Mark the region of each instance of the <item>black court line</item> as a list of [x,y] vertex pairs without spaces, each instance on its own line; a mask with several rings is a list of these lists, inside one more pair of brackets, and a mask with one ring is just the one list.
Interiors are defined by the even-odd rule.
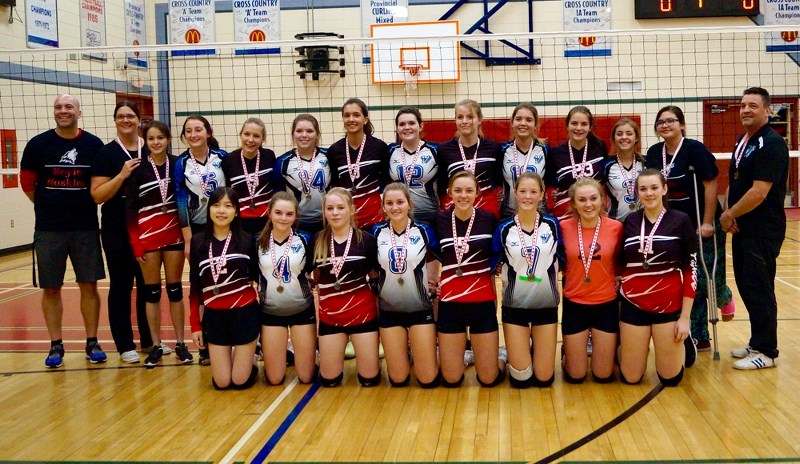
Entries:
[[651,401],[665,388],[660,383],[644,397],[622,413],[607,423],[587,435],[564,448],[542,459],[534,462],[537,464],[549,463],[566,455],[574,451],[592,441],[621,423],[646,405]]
[[[26,374],[51,374],[66,372],[102,371],[109,370],[136,369],[148,369],[143,365],[122,365],[120,366],[106,366],[90,367],[70,369],[68,368],[47,368],[42,370],[24,371],[0,372],[0,376],[7,377]],[[162,364],[152,369],[162,368],[179,367],[187,368],[193,366],[193,364]],[[1,464],[5,461],[0,461]],[[24,462],[22,461],[14,461],[17,462]]]

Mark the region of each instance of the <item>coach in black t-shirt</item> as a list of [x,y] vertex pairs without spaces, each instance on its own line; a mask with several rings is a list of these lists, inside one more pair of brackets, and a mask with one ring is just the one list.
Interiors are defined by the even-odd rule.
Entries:
[[773,367],[778,356],[777,341],[777,306],[774,284],[776,272],[776,262],[786,232],[786,218],[784,208],[789,159],[787,143],[769,125],[769,94],[764,88],[752,87],[744,91],[740,108],[740,117],[746,132],[737,142],[729,169],[728,209],[720,216],[720,223],[724,229],[733,234],[732,245],[733,266],[736,283],[749,315],[751,327],[751,337],[748,347],[732,350],[731,355],[740,359],[733,364],[734,368],[751,370]]
[[24,149],[21,164],[21,182],[23,191],[34,204],[35,216],[34,249],[37,257],[40,285],[43,290],[42,307],[52,346],[44,364],[50,368],[60,367],[63,362],[62,321],[63,305],[61,296],[67,257],[71,260],[81,297],[81,310],[87,335],[85,351],[87,360],[94,363],[106,362],[106,356],[97,342],[100,303],[96,282],[105,277],[98,233],[97,207],[90,194],[90,178],[92,164],[97,151],[104,145],[99,138],[78,128],[78,120],[81,115],[79,99],[63,93],[54,100],[54,114],[56,127],[32,138]]

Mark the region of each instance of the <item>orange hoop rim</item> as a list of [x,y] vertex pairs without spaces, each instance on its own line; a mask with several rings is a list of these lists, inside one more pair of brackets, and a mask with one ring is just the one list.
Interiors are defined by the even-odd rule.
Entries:
[[423,66],[422,64],[400,64],[399,67],[401,70],[406,71],[411,75],[409,76],[415,77],[418,75]]

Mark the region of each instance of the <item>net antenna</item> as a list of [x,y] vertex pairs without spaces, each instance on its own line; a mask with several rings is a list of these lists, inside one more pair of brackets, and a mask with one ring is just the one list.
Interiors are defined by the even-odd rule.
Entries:
[[405,84],[405,90],[412,90],[417,88],[417,83],[419,76],[419,74],[423,67],[423,65],[418,63],[404,63],[399,65],[399,69],[404,72],[403,73]]

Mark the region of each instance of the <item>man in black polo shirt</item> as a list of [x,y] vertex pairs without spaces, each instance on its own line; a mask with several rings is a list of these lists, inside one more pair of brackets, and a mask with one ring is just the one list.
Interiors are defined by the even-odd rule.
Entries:
[[777,306],[774,283],[776,274],[776,263],[786,231],[786,217],[784,209],[789,159],[787,143],[769,125],[769,94],[764,88],[752,87],[745,90],[741,100],[740,117],[746,132],[736,144],[729,170],[728,208],[720,217],[721,227],[732,234],[732,251],[734,274],[738,289],[749,315],[751,330],[749,346],[732,350],[731,355],[738,359],[732,366],[737,369],[752,370],[773,367],[778,356],[777,341]]
[[61,294],[68,256],[71,261],[80,291],[80,305],[87,336],[85,351],[87,360],[93,363],[106,362],[106,355],[97,342],[100,303],[96,281],[105,278],[98,231],[97,207],[90,194],[91,167],[96,153],[104,145],[99,138],[77,127],[81,113],[79,99],[64,93],[54,100],[54,114],[56,127],[32,138],[25,147],[21,163],[21,187],[34,205],[35,217],[34,249],[37,257],[40,285],[43,290],[42,307],[52,346],[44,364],[51,369],[63,365],[64,349],[62,338],[62,322],[63,306]]

